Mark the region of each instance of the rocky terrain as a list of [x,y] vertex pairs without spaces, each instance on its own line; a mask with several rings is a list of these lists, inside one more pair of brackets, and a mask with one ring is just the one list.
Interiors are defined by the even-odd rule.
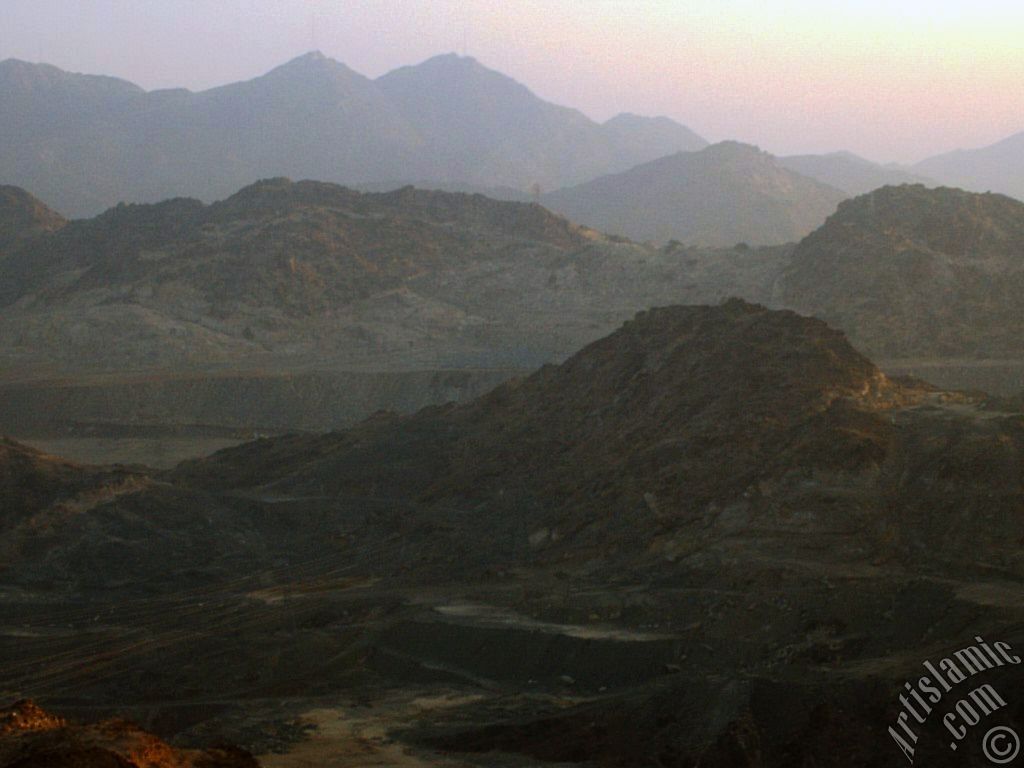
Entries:
[[76,725],[45,711],[26,699],[0,711],[0,765],[24,768],[31,766],[74,766],[78,768],[258,768],[258,762],[245,752],[234,748],[221,748],[201,751],[178,750],[127,721],[111,720],[89,725]]
[[[0,345],[24,374],[34,366],[67,366],[73,371],[220,365],[304,368],[528,367],[565,354],[608,330],[651,300],[689,295],[695,300],[718,298],[728,282],[743,290],[745,278],[727,279],[748,263],[750,289],[759,288],[759,271],[780,259],[775,251],[698,254],[679,248],[659,250],[615,242],[531,204],[493,201],[482,196],[405,189],[383,194],[362,194],[329,184],[272,180],[257,183],[212,206],[181,198],[150,206],[122,206],[9,249],[0,263],[0,301],[5,309],[0,328]],[[722,275],[713,285],[701,275]]]
[[[981,636],[1024,647],[1024,605],[1020,601],[1024,416],[1013,406],[888,377],[822,321],[731,300],[717,307],[669,307],[646,312],[562,363],[510,382],[479,399],[399,417],[383,414],[339,433],[262,439],[167,472],[80,467],[10,445],[3,459],[10,486],[38,472],[58,473],[55,496],[14,501],[3,535],[13,566],[0,576],[0,693],[34,697],[59,713],[94,718],[119,710],[177,744],[203,748],[217,735],[260,755],[265,765],[794,765],[883,765],[906,759],[887,732],[900,708],[897,696],[925,659],[937,660]],[[937,716],[922,730],[917,759],[936,765],[983,764],[977,731],[953,753]],[[1018,666],[985,673],[1009,703],[999,722],[1020,718]],[[111,487],[110,474],[132,478],[132,490]]]
[[858,347],[878,357],[1022,359],[1021,290],[1024,285],[1024,204],[1002,195],[982,195],[946,188],[931,190],[915,185],[885,188],[841,204],[836,214],[798,245],[780,281],[776,300],[820,317],[848,332]]
[[258,178],[284,176],[353,184],[421,180],[529,189],[536,183],[549,190],[619,170],[677,151],[699,149],[707,143],[685,127],[669,120],[622,116],[600,125],[577,111],[546,102],[515,81],[467,57],[440,56],[372,80],[319,53],[306,54],[257,78],[196,93],[180,88],[148,92],[121,79],[64,72],[56,67],[10,59],[0,62],[0,180],[30,189],[70,217],[92,216],[120,202],[153,202],[184,195],[209,202],[224,197]]
[[556,191],[542,198],[545,205],[581,223],[639,241],[678,241],[695,245],[730,247],[740,243],[771,246],[797,241],[820,225],[847,194],[790,170],[772,156],[748,145],[725,141],[697,152],[678,153],[617,174],[605,176],[572,188]]

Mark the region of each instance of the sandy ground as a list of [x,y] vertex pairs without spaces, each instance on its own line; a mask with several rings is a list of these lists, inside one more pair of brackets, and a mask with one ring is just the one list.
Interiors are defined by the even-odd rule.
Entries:
[[372,708],[350,707],[313,709],[302,714],[301,721],[315,726],[308,739],[294,745],[289,753],[259,756],[260,763],[267,768],[418,768],[423,766],[462,768],[479,764],[429,754],[409,747],[387,735],[396,724],[413,723],[423,715],[480,701],[484,696],[455,693],[443,693],[427,697],[396,697]]

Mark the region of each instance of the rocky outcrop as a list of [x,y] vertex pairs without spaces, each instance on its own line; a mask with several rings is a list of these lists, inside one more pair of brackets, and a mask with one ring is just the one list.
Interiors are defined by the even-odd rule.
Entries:
[[0,765],[4,768],[55,768],[66,766],[77,768],[258,768],[258,764],[252,756],[242,750],[232,747],[198,750],[177,749],[129,722],[122,720],[110,720],[88,725],[74,724],[48,713],[29,700],[22,700],[0,711]]

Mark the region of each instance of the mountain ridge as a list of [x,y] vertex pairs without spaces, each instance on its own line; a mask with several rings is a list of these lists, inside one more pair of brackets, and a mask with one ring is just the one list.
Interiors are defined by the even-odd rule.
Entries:
[[430,179],[481,186],[552,189],[651,159],[671,150],[703,146],[706,142],[678,124],[645,119],[601,125],[575,110],[545,102],[516,81],[473,60],[451,55],[432,58],[372,80],[321,53],[297,57],[257,77],[196,92],[181,88],[147,91],[119,79],[66,73],[54,67],[17,62],[0,63],[0,129],[9,139],[0,150],[0,181],[31,189],[70,217],[95,214],[120,201],[149,202],[181,195],[216,200],[259,178],[282,176],[319,179],[353,185],[400,179]]
[[973,149],[960,149],[928,158],[912,166],[912,170],[937,179],[946,185],[959,187],[978,193],[991,192],[1005,194],[1024,201],[1024,130],[990,145]]

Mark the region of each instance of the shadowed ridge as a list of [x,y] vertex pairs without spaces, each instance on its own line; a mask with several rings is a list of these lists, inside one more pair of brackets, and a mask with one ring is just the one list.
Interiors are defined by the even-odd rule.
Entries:
[[316,438],[296,437],[251,444],[181,466],[176,476],[188,482],[221,487],[265,485],[276,493],[371,493],[386,486],[391,494],[445,504],[453,502],[497,510],[512,506],[524,520],[546,506],[543,517],[576,521],[611,519],[653,506],[662,518],[678,522],[699,514],[708,503],[728,504],[762,481],[787,475],[794,466],[858,473],[877,466],[887,453],[887,425],[879,413],[900,400],[904,393],[839,334],[818,320],[732,300],[718,307],[669,307],[643,312],[611,335],[588,346],[559,366],[546,366],[526,379],[513,381],[468,404],[428,409],[410,417],[372,420],[348,431]]

